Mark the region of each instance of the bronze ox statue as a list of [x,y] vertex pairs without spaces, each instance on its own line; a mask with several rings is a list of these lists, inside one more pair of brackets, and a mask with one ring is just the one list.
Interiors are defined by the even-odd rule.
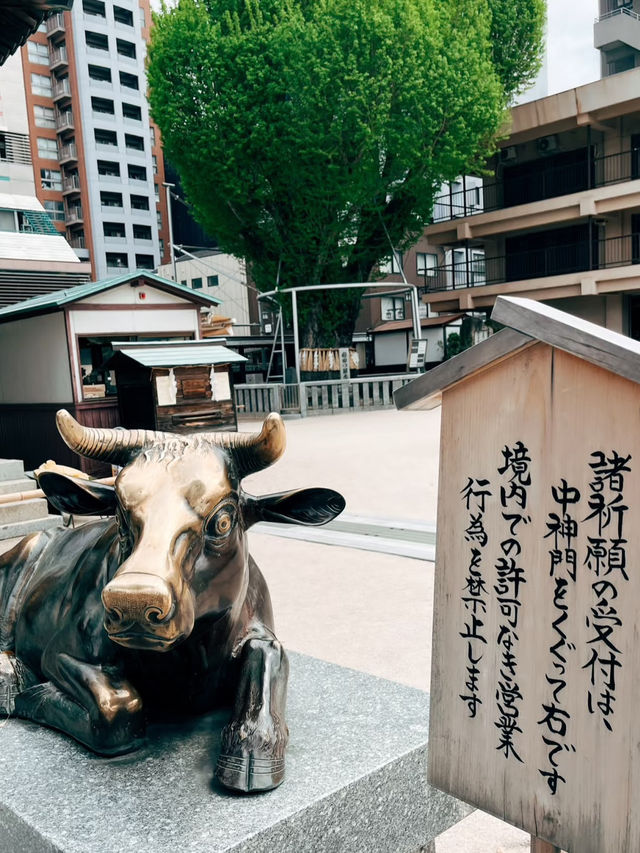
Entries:
[[259,520],[318,525],[335,517],[345,506],[340,494],[326,489],[309,489],[255,498],[241,491],[241,479],[274,463],[285,449],[285,430],[279,415],[268,415],[259,434],[223,433],[180,435],[142,430],[83,428],[64,409],[57,414],[58,429],[67,444],[80,455],[122,466],[114,487],[44,471],[39,482],[51,502],[63,512],[112,516],[75,528],[31,534],[0,558],[0,710],[61,730],[100,755],[113,756],[137,749],[144,741],[146,715],[170,712],[200,714],[227,703],[233,707],[231,722],[224,728],[216,775],[226,787],[241,791],[269,790],[282,782],[288,730],[284,719],[288,660],[274,633],[271,603],[265,580],[248,552],[246,530]]

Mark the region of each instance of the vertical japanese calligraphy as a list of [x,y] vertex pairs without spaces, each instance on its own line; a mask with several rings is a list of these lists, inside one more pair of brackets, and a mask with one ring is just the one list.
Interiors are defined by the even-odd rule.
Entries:
[[588,546],[584,563],[594,579],[591,584],[593,595],[592,605],[586,617],[586,625],[590,632],[588,642],[588,659],[583,667],[588,673],[587,707],[589,714],[599,716],[602,723],[609,732],[613,731],[616,694],[616,672],[622,668],[621,651],[617,644],[616,635],[623,625],[615,603],[620,591],[620,585],[628,582],[626,547],[629,541],[625,538],[624,523],[629,509],[624,500],[625,474],[630,472],[631,455],[624,456],[613,449],[608,456],[604,451],[592,452],[590,466],[593,477],[589,484],[588,505],[591,513],[583,520],[591,529],[587,538]]
[[491,496],[489,480],[469,478],[461,492],[466,508],[468,523],[465,533],[465,540],[470,543],[469,561],[462,600],[468,618],[460,635],[466,643],[466,663],[465,690],[459,697],[466,704],[471,718],[476,717],[478,706],[482,701],[479,692],[480,663],[482,659],[487,640],[483,633],[484,625],[484,616],[487,611],[487,589],[482,573],[483,551],[489,543],[483,520],[486,509],[486,499]]
[[557,793],[559,782],[566,783],[566,778],[560,772],[560,756],[565,752],[575,752],[575,745],[568,741],[570,714],[565,705],[569,663],[569,657],[576,647],[567,635],[569,619],[568,589],[576,583],[578,558],[575,545],[578,534],[578,521],[571,512],[582,496],[580,491],[562,478],[560,483],[551,487],[551,495],[558,511],[549,513],[546,523],[547,531],[544,538],[551,539],[552,548],[548,551],[549,561],[549,574],[553,579],[552,640],[549,650],[551,661],[545,677],[548,687],[547,694],[542,703],[542,717],[537,724],[543,727],[542,739],[547,753],[548,766],[538,770],[546,781],[552,796]]
[[523,548],[518,538],[520,526],[531,523],[531,517],[528,513],[528,489],[531,485],[529,449],[519,440],[513,447],[505,446],[502,451],[503,465],[497,469],[502,479],[500,490],[501,516],[507,527],[507,535],[500,541],[498,558],[496,564],[497,579],[494,589],[499,607],[500,617],[497,642],[501,654],[499,663],[498,684],[496,695],[498,719],[494,722],[500,733],[497,748],[506,759],[513,758],[522,763],[516,740],[523,730],[519,724],[520,710],[523,697],[517,678],[518,621],[522,602],[520,596],[522,587],[526,582],[524,569],[520,559]]

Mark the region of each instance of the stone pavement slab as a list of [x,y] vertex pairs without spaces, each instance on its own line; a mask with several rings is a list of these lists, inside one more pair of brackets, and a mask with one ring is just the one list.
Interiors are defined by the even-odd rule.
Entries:
[[175,725],[153,726],[146,750],[112,760],[95,757],[63,735],[20,720],[10,720],[0,727],[0,853],[149,853],[160,850],[199,853],[412,853],[468,812],[468,807],[432,788],[426,782],[428,726],[428,696],[423,692],[304,656],[292,655],[288,715],[291,738],[287,756],[287,778],[281,787],[264,795],[235,796],[210,783],[224,714]]

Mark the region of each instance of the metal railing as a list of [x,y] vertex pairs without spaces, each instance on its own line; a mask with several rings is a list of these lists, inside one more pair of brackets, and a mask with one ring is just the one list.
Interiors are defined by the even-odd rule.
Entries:
[[81,205],[77,205],[72,207],[67,208],[66,212],[65,223],[70,224],[83,221],[83,214]]
[[595,19],[596,23],[607,20],[619,15],[624,15],[636,20],[640,20],[640,15],[630,7],[616,7],[612,6],[607,11]]
[[640,149],[634,148],[623,152],[595,157],[580,163],[551,166],[534,174],[509,177],[508,170],[501,180],[477,183],[477,179],[464,177],[460,185],[451,186],[449,191],[436,197],[432,216],[433,223],[455,219],[584,191],[590,189],[640,178]]
[[497,284],[636,264],[640,263],[640,234],[635,233],[617,237],[553,246],[485,258],[471,258],[435,268],[424,280],[424,290],[428,293]]
[[299,413],[304,416],[314,414],[327,414],[338,411],[350,411],[393,407],[393,392],[414,379],[417,374],[402,374],[386,376],[362,377],[346,380],[321,380],[285,385],[279,383],[249,384],[235,385],[236,408],[239,415],[262,415],[272,411],[283,413]]
[[66,47],[63,47],[56,48],[50,48],[49,53],[49,67],[53,69],[55,67],[61,64],[67,64],[68,62]]
[[60,146],[59,155],[59,162],[63,162],[67,160],[77,160],[77,149],[75,143],[68,143],[68,144]]
[[86,242],[84,236],[78,236],[69,238],[69,243],[72,248],[77,248],[82,249],[86,248]]
[[80,190],[80,181],[78,175],[74,175],[63,178],[63,192],[69,192],[73,191]]
[[57,131],[61,131],[67,129],[74,129],[74,118],[71,110],[64,111],[66,112],[57,111],[55,118]]
[[55,32],[59,30],[64,30],[64,14],[61,12],[56,12],[47,19],[46,24],[46,29],[47,35],[53,34]]
[[52,90],[52,96],[54,100],[59,98],[67,96],[71,96],[71,91],[69,78],[68,77],[61,80],[58,80],[53,83]]

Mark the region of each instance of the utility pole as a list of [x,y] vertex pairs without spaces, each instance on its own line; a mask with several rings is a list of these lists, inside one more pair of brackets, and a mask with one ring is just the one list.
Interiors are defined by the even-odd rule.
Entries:
[[175,253],[173,233],[171,202],[171,189],[175,187],[175,184],[167,182],[163,182],[166,192],[166,198],[169,233],[170,256],[173,272],[174,283],[178,281],[177,276],[176,260]]

